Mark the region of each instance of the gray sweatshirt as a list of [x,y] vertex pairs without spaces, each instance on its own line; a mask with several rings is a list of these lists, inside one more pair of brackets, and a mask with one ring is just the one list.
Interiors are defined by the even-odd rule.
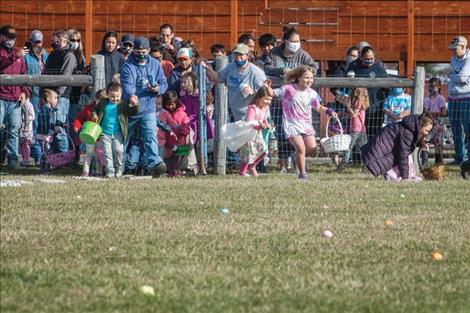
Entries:
[[286,68],[292,69],[300,66],[305,65],[312,67],[314,71],[314,74],[316,74],[318,67],[317,63],[314,60],[306,51],[300,49],[294,54],[288,57],[283,54],[284,44],[281,45],[281,46],[274,48],[271,52],[267,57],[264,66],[264,70],[267,76],[272,80],[274,89],[275,88],[279,87],[283,84],[284,70]]
[[451,59],[451,72],[449,75],[449,88],[448,92],[450,98],[470,98],[470,49],[467,49],[465,54],[461,58],[453,56]]

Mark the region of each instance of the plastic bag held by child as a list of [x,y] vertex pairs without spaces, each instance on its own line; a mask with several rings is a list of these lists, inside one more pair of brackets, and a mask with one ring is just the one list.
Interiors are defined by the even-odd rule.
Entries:
[[238,122],[226,124],[221,127],[221,137],[223,141],[230,151],[234,152],[238,151],[241,147],[249,141],[253,141],[257,133],[257,130],[253,128],[259,123],[256,121],[252,121],[248,122],[242,121],[236,121]]

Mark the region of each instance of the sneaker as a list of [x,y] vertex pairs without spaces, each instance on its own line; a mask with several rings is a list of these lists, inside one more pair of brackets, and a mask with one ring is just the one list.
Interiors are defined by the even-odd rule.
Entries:
[[280,171],[280,174],[287,174],[288,172],[286,168],[284,167],[282,167]]
[[87,172],[82,172],[81,177],[89,177],[89,173]]
[[248,169],[248,173],[252,176],[256,177],[259,176],[259,175],[255,167],[253,166],[249,166]]
[[116,172],[115,177],[118,178],[122,178],[123,175],[121,171],[117,171],[119,172]]
[[299,174],[298,176],[299,180],[304,181],[308,181],[309,179],[308,174],[304,173],[306,174]]
[[154,167],[150,169],[149,170],[150,173],[152,173],[153,177],[159,177],[167,172],[167,168],[164,162],[161,162]]

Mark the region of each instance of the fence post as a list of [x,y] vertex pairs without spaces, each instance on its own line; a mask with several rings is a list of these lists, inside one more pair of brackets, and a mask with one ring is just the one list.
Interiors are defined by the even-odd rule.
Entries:
[[[414,83],[415,82],[413,90],[412,99],[412,114],[421,114],[423,111],[424,94],[425,80],[425,71],[424,67],[415,67]],[[416,167],[419,168],[418,157],[418,151],[416,148],[413,154],[413,161]]]
[[94,96],[98,90],[106,88],[105,83],[105,66],[104,57],[105,56],[96,54],[91,56],[91,75],[93,79],[92,94],[92,98],[94,98]]
[[[215,122],[214,154],[214,173],[217,175],[226,175],[226,146],[222,141],[220,135],[220,130],[222,126],[227,123],[227,119],[228,93],[226,86],[222,83],[218,83],[215,88],[214,114]],[[228,57],[220,56],[216,58],[216,71],[219,72],[228,64]]]
[[206,74],[205,70],[200,63],[197,68],[198,86],[199,92],[198,96],[199,104],[199,119],[198,124],[199,126],[197,130],[198,134],[197,135],[199,139],[198,141],[199,143],[198,152],[200,163],[200,170],[201,174],[206,175],[206,156],[207,148],[206,150],[207,142],[206,128],[207,129],[206,121]]

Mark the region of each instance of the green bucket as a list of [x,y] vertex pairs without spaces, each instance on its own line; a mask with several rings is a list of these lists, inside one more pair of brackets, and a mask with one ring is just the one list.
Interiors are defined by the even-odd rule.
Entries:
[[83,124],[82,131],[80,132],[80,136],[79,136],[81,141],[86,144],[95,144],[102,132],[102,129],[100,125],[96,123],[91,121],[88,121]]
[[174,152],[175,155],[178,156],[185,156],[189,155],[189,145],[180,145],[182,146],[177,146],[177,148]]

